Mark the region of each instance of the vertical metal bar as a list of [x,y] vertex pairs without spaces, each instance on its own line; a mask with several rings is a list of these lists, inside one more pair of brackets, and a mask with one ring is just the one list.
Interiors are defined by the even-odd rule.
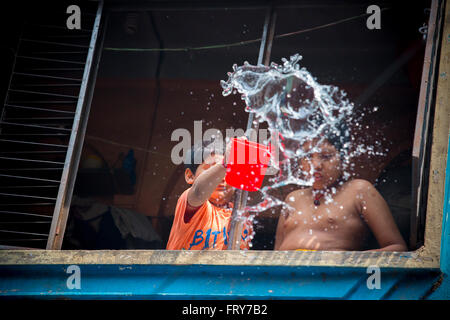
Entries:
[[438,50],[442,17],[443,1],[433,0],[431,6],[424,60],[416,121],[414,140],[413,144],[412,161],[412,211],[410,225],[410,237],[409,242],[411,251],[416,249],[419,243],[420,228],[424,227],[420,221],[426,210],[425,204],[422,200],[426,195],[426,187],[424,184],[425,179],[426,151],[430,144],[428,137],[430,128],[430,120],[431,108],[433,104],[435,91],[434,88],[435,80],[436,58]]
[[[241,236],[244,222],[239,215],[241,209],[245,207],[247,202],[248,192],[238,189],[235,195],[234,204],[229,227],[229,241],[228,250],[239,250],[240,248]],[[267,10],[263,30],[263,32],[258,59],[258,65],[262,64],[269,65],[272,45],[274,37],[276,20],[276,12],[272,5]],[[254,113],[250,113],[247,123],[247,128],[246,132],[247,138],[250,133],[250,129],[253,128],[257,133],[258,128],[258,124],[254,124]]]
[[[104,22],[99,36],[100,23],[103,7],[103,1],[100,1],[98,7],[94,24],[82,82],[80,90],[78,102],[67,154],[61,180],[49,235],[46,248],[56,250],[61,249],[74,186],[84,140],[95,83],[102,49],[106,25]],[[97,45],[98,36],[100,39]]]

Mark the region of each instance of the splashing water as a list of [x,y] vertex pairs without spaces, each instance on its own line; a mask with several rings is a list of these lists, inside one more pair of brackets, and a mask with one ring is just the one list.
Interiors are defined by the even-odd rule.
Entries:
[[[271,138],[278,138],[277,149],[277,161],[270,164],[277,170],[277,174],[270,176],[266,185],[259,190],[263,200],[259,203],[243,209],[247,211],[260,212],[279,205],[286,206],[285,202],[271,195],[269,191],[291,184],[302,186],[313,186],[313,166],[309,172],[302,172],[299,161],[310,153],[320,151],[320,145],[326,139],[332,143],[340,153],[342,168],[342,181],[347,181],[352,175],[348,170],[351,164],[351,159],[365,152],[381,155],[373,146],[367,146],[363,144],[354,145],[355,138],[348,128],[360,125],[354,111],[354,104],[346,98],[346,93],[335,86],[319,84],[313,76],[303,66],[301,69],[298,62],[303,58],[295,53],[289,60],[282,58],[283,65],[272,63],[269,67],[261,65],[255,66],[251,65],[246,61],[243,66],[233,65],[233,72],[228,72],[228,81],[221,81],[224,96],[239,93],[245,102],[247,112],[254,113],[255,119],[258,123],[267,122]],[[333,200],[331,190],[324,198],[326,203]],[[304,150],[305,143],[309,143],[311,147],[308,152]]]

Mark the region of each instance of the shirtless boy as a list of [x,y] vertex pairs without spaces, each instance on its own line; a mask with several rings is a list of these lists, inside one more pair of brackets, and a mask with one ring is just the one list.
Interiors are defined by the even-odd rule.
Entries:
[[342,160],[338,149],[327,138],[321,142],[317,139],[306,143],[302,146],[309,156],[300,159],[301,171],[307,173],[307,179],[313,177],[313,183],[312,187],[297,190],[290,193],[285,200],[289,209],[283,211],[279,219],[276,233],[275,250],[363,250],[370,232],[374,235],[379,245],[378,251],[407,251],[407,247],[395,223],[388,206],[383,198],[370,182],[360,179],[356,179],[345,182],[342,181]]

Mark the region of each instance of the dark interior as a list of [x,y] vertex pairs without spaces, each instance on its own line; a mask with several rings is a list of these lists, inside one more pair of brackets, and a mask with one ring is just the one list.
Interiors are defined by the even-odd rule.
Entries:
[[[242,42],[261,38],[266,11],[260,4],[241,5],[237,2],[227,2],[228,8],[217,2],[208,3],[207,8],[200,2],[162,2],[142,1],[134,2],[106,1],[107,27],[90,116],[63,248],[68,249],[152,249],[165,248],[173,218],[174,210],[178,197],[186,188],[183,166],[173,164],[169,155],[176,142],[170,139],[174,129],[183,128],[193,132],[194,121],[202,121],[203,129],[216,128],[224,132],[226,128],[246,128],[248,116],[239,95],[223,96],[219,80],[225,80],[233,64],[241,65],[246,61],[256,65],[260,46],[258,41],[238,45]],[[307,1],[299,3],[286,2],[277,9],[275,36],[270,61],[278,63],[297,52],[303,56],[301,63],[323,84],[332,84],[346,91],[357,112],[367,113],[363,125],[369,128],[359,133],[359,140],[367,142],[381,141],[381,148],[389,150],[384,157],[359,157],[356,162],[356,176],[373,182],[388,203],[404,238],[408,243],[411,211],[411,156],[425,46],[425,42],[419,29],[428,19],[429,2],[402,5],[395,1],[381,1],[377,3],[382,9],[381,30],[368,30],[365,16],[342,22],[341,20],[362,15],[372,2],[360,1],[331,2],[327,1]],[[24,18],[17,6],[0,11],[4,18],[8,11],[9,19],[2,19],[2,30],[6,30],[2,53],[3,70],[0,91],[4,100],[14,59],[13,53],[19,36],[18,27],[11,27],[11,21],[18,24]],[[274,211],[259,214],[252,250],[272,250],[279,211]],[[289,36],[282,35],[333,23],[333,25]],[[169,49],[177,50],[153,51],[148,49]],[[6,188],[8,184],[2,183],[0,188]],[[377,112],[369,113],[376,106]]]

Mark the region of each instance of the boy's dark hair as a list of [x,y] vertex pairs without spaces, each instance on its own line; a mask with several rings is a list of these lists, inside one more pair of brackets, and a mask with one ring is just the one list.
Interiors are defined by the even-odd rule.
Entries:
[[202,164],[204,160],[203,156],[206,150],[209,154],[213,153],[222,152],[224,151],[220,149],[216,145],[214,140],[210,140],[206,141],[200,141],[196,143],[187,151],[184,163],[185,167],[190,169],[195,176],[196,171],[200,164]]
[[350,140],[350,133],[347,124],[344,122],[346,121],[342,121],[338,124],[337,124],[335,128],[330,128],[325,130],[323,137],[327,139],[336,149],[340,154],[342,156],[343,156],[346,149],[348,149],[348,143]]

